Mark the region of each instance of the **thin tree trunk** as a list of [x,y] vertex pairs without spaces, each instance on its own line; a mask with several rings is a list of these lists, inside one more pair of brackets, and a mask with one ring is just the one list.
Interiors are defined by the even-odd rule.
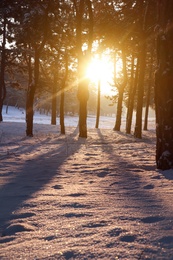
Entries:
[[150,99],[151,91],[152,81],[153,65],[153,53],[151,56],[149,71],[149,79],[147,92],[146,97],[146,104],[145,115],[144,122],[144,126],[143,130],[148,130],[148,117],[149,111]]
[[[33,135],[33,124],[34,108],[33,110],[34,103],[34,99],[37,83],[38,85],[39,71],[39,51],[37,50],[35,50],[35,56],[34,73],[34,81],[31,82],[28,87],[26,103],[26,135],[32,137]],[[30,63],[30,67],[29,71],[31,71],[31,65]]]
[[118,99],[117,108],[116,121],[115,125],[113,129],[115,131],[120,131],[121,124],[122,110],[123,96],[124,92],[124,88],[125,87],[121,86],[123,88],[119,90],[119,94]]
[[81,81],[78,86],[78,91],[79,109],[79,137],[86,138],[87,138],[87,103],[89,96],[88,84],[88,80],[84,79],[82,80],[81,78]]
[[[51,6],[51,2],[49,1],[45,10],[44,22],[43,27],[43,32],[44,32],[42,40],[38,47],[38,44],[34,44],[35,57],[34,58],[34,79],[31,84],[31,82],[29,82],[29,84],[27,93],[26,108],[26,135],[32,137],[33,135],[33,125],[34,107],[33,109],[34,103],[34,98],[36,89],[38,85],[39,75],[39,62],[41,51],[42,51],[47,40],[49,28],[48,25],[48,21],[49,9]],[[31,71],[31,61],[30,59],[29,66],[29,71]]]
[[142,138],[142,113],[143,105],[144,87],[144,78],[145,74],[146,56],[146,51],[145,36],[144,38],[143,36],[140,50],[139,65],[139,75],[137,93],[137,104],[136,117],[136,121],[134,135],[137,138]]
[[64,117],[64,87],[62,87],[61,92],[60,107],[60,120],[61,134],[65,134],[65,130]]
[[146,4],[145,14],[144,12],[143,14],[144,5],[144,1],[142,0],[138,2],[139,8],[139,12],[141,16],[139,23],[140,30],[140,34],[139,41],[140,39],[139,46],[139,78],[137,92],[137,103],[136,118],[136,122],[135,126],[134,135],[136,138],[142,138],[142,114],[143,106],[144,86],[145,69],[146,65],[146,40],[147,40],[145,31],[146,29],[146,22],[148,18],[149,4],[149,0]]
[[122,54],[123,70],[123,78],[124,76],[123,82],[119,87],[118,91],[119,91],[118,101],[117,106],[117,112],[115,125],[113,129],[115,131],[120,131],[121,123],[122,111],[123,99],[124,91],[126,86],[127,80],[126,63],[126,56],[124,50],[122,50]]
[[6,92],[5,79],[5,72],[6,60],[5,62],[6,56],[6,51],[5,47],[6,43],[6,26],[7,22],[6,15],[4,15],[4,23],[2,37],[3,38],[2,41],[1,59],[0,78],[0,122],[4,121],[3,120],[2,113],[3,103],[6,96]]
[[52,108],[51,119],[51,123],[52,125],[56,125],[56,118],[57,110],[56,112],[57,106],[57,76],[55,71],[54,76],[54,81],[52,91]]
[[99,124],[100,114],[100,86],[101,82],[99,78],[98,83],[98,87],[97,102],[97,108],[96,123],[95,128],[99,128]]
[[[136,71],[134,72],[134,55],[132,55],[131,68],[131,78],[129,94],[128,99],[127,115],[126,118],[126,133],[129,134],[131,133],[131,129],[133,114],[134,107],[134,103],[136,91],[136,85],[138,74],[138,62],[136,66]],[[135,73],[135,81],[134,79],[134,75]]]
[[61,91],[60,107],[60,122],[61,130],[61,134],[65,134],[65,130],[64,115],[64,103],[65,91],[65,87],[68,76],[68,56],[66,52],[65,54],[65,73],[64,78],[62,82]]

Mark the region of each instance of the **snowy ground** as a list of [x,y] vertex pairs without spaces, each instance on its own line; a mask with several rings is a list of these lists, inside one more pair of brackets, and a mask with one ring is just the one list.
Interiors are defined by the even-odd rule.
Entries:
[[127,135],[123,132],[113,132],[114,118],[102,118],[100,124],[101,126],[99,130],[94,129],[95,119],[89,117],[88,124],[89,128],[87,141],[78,137],[77,124],[78,118],[66,118],[67,134],[63,136],[59,134],[59,126],[44,124],[51,120],[39,115],[35,115],[34,138],[25,138],[25,127],[23,110],[14,111],[10,109],[7,116],[4,110],[4,122],[0,123],[0,259],[32,259],[118,259],[133,260],[137,259],[168,260],[173,259],[173,170],[162,172],[155,169],[155,128],[153,118],[149,123],[149,131],[144,132],[142,140],[135,140],[132,135]]

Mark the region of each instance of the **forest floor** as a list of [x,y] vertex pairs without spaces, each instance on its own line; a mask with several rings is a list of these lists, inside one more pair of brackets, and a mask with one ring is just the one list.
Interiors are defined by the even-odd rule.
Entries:
[[25,124],[20,122],[1,122],[0,127],[0,260],[23,259],[31,260],[36,259],[121,259],[133,260],[138,259],[169,260],[173,259],[173,170],[161,172],[155,168],[155,130],[144,131],[142,140],[136,139],[131,135],[106,129],[88,129],[88,139],[78,138],[78,129],[68,126],[66,135],[59,135],[59,126],[35,124],[34,129],[34,138],[25,138]]

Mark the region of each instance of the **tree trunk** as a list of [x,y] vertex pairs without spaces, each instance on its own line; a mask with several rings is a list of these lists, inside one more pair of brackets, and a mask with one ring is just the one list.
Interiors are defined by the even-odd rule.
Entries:
[[32,83],[28,86],[26,101],[26,135],[30,137],[34,136],[33,135],[33,117],[34,113],[33,109],[34,99],[35,90],[35,86],[34,82]]
[[150,99],[151,91],[152,81],[153,65],[153,54],[151,54],[151,57],[149,69],[149,79],[147,92],[146,97],[146,104],[145,115],[144,122],[144,126],[143,130],[148,130],[148,117],[149,111]]
[[51,123],[52,125],[56,125],[56,120],[57,110],[56,112],[57,108],[57,79],[56,72],[54,72],[54,82],[52,90],[52,108],[51,119]]
[[6,96],[6,92],[5,79],[5,70],[6,60],[5,62],[6,56],[6,51],[5,47],[6,41],[6,26],[7,22],[5,14],[4,16],[4,23],[2,37],[3,38],[2,41],[1,57],[1,61],[0,76],[0,122],[4,121],[3,120],[2,113],[3,103]]
[[84,79],[82,80],[81,78],[81,81],[78,86],[78,91],[79,109],[79,137],[86,138],[87,138],[87,104],[89,96],[88,84],[88,80]]
[[[137,138],[142,138],[142,115],[143,106],[144,86],[145,69],[146,65],[146,47],[147,45],[146,40],[147,42],[146,32],[147,24],[149,16],[149,4],[153,4],[148,1],[141,0],[142,1],[138,1],[139,13],[140,14],[139,21],[139,69],[139,74],[137,92],[137,104],[136,117],[136,121],[134,135]],[[145,9],[144,10],[145,3],[146,5]]]
[[98,130],[99,126],[100,112],[100,86],[101,82],[99,78],[98,84],[98,88],[97,103],[97,108],[96,123],[95,128],[97,128]]
[[164,170],[168,169],[173,168],[173,43],[173,30],[172,26],[173,22],[173,1],[166,0],[158,3],[158,17],[160,26],[157,38],[157,62],[158,68],[156,73],[155,82],[156,80],[155,89],[155,94],[156,116],[156,160],[157,168]]
[[65,130],[64,117],[64,89],[62,86],[61,92],[60,107],[60,120],[61,134],[65,134]]
[[[39,51],[37,50],[35,50],[35,56],[34,73],[34,82],[31,82],[28,87],[27,93],[26,104],[26,135],[30,137],[34,136],[33,135],[33,124],[34,108],[33,110],[34,103],[34,99],[36,87],[38,83],[39,73]],[[31,74],[31,59],[30,61],[29,70],[29,74]]]
[[[90,0],[85,0],[87,1],[80,0],[77,6],[77,1],[73,0],[74,5],[76,13],[76,46],[78,58],[78,94],[77,94],[79,102],[79,137],[87,138],[87,102],[89,97],[89,93],[88,86],[89,82],[86,78],[86,71],[90,58],[92,46],[93,38],[93,15],[92,4]],[[88,33],[88,41],[87,43],[88,47],[87,51],[83,53],[82,49],[83,43],[83,32],[82,23],[84,18],[84,14],[85,6],[86,5],[88,12],[88,29],[87,27]]]
[[122,87],[119,91],[118,99],[117,108],[116,121],[115,125],[113,129],[115,131],[120,131],[121,124],[122,110],[123,96],[124,92],[124,88],[125,87],[121,86]]
[[65,73],[64,78],[62,82],[61,91],[60,107],[60,122],[61,130],[61,134],[65,134],[65,130],[64,117],[64,105],[65,89],[66,83],[68,76],[68,55],[66,51],[64,58],[65,58]]
[[132,55],[131,68],[131,78],[129,94],[128,99],[127,115],[126,118],[126,133],[129,134],[131,133],[131,129],[133,113],[134,107],[134,103],[136,91],[136,85],[138,74],[138,62],[136,66],[135,77],[135,81],[134,78],[134,55]]
[[142,138],[142,115],[143,105],[144,87],[144,78],[145,74],[146,56],[146,48],[145,37],[142,37],[140,50],[139,63],[139,75],[137,93],[137,104],[136,117],[136,121],[134,135],[137,138]]
[[123,78],[123,83],[119,85],[118,89],[119,93],[118,98],[117,109],[116,120],[115,125],[113,129],[115,131],[120,131],[121,124],[122,110],[123,100],[124,90],[126,86],[127,80],[126,63],[126,56],[124,50],[122,52],[123,71],[123,75],[124,79]]

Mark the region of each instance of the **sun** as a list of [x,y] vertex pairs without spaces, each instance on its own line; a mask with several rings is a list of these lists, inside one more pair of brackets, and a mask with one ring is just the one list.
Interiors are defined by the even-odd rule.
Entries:
[[[112,88],[110,83],[112,83],[113,79],[114,69],[114,65],[112,60],[107,56],[105,55],[101,57],[103,58],[95,57],[94,57],[88,67],[87,71],[87,75],[86,75],[95,86],[97,86],[100,80],[101,92],[104,95],[111,95],[112,93]],[[120,69],[119,67],[118,69]]]

